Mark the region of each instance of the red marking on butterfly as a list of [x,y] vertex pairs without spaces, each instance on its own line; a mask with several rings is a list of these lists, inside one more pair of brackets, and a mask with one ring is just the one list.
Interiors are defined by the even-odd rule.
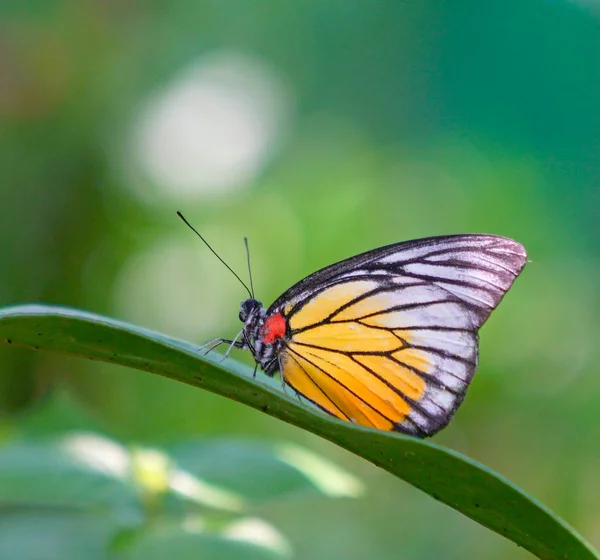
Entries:
[[263,337],[263,342],[267,344],[273,344],[278,339],[284,336],[286,332],[286,321],[281,313],[277,313],[267,318],[261,330],[261,333]]

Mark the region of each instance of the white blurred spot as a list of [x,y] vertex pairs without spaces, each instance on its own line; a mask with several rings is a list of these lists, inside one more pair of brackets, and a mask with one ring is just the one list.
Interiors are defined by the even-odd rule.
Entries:
[[302,473],[318,488],[326,495],[333,497],[357,497],[364,493],[364,487],[360,480],[322,457],[312,453],[307,450],[291,444],[277,445],[276,454],[281,461],[290,465]]
[[287,92],[271,70],[261,61],[239,53],[221,52],[202,57],[183,70],[169,85],[151,95],[143,104],[134,125],[133,136],[133,147],[135,158],[145,173],[157,186],[166,192],[187,195],[231,191],[245,186],[265,164],[286,120],[289,105]]
[[292,557],[292,548],[285,538],[274,527],[263,520],[256,518],[245,518],[231,523],[224,531],[224,535],[231,539],[250,543],[270,549],[284,557]]
[[129,455],[123,446],[113,441],[103,437],[92,434],[81,433],[68,436],[61,441],[60,446],[65,452],[75,460],[90,467],[115,477],[122,478],[128,474],[130,465],[130,460]]
[[243,498],[233,493],[206,482],[180,469],[173,469],[170,474],[169,483],[170,489],[181,496],[194,501],[207,507],[222,509],[230,511],[242,511],[244,504]]
[[225,524],[207,522],[206,518],[195,515],[185,517],[181,524],[183,530],[190,533],[209,534],[218,535],[227,540],[238,541],[249,543],[261,548],[270,550],[282,558],[292,558],[292,547],[282,534],[274,527],[262,519],[251,517],[239,518]]

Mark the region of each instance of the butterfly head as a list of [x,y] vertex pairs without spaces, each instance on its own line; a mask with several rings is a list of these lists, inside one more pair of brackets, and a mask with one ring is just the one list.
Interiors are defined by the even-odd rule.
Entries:
[[268,376],[272,376],[278,368],[277,356],[283,339],[286,333],[287,324],[283,315],[279,311],[268,316],[266,311],[261,302],[253,298],[249,298],[241,303],[239,318],[244,324],[244,340],[243,347],[251,350],[255,359]]
[[259,333],[265,321],[266,311],[261,302],[253,298],[250,298],[243,301],[240,308],[239,317],[240,321],[244,324],[243,330],[245,334],[244,339],[249,342],[254,346],[255,342],[259,338]]
[[265,311],[261,302],[253,298],[250,298],[243,301],[241,305],[239,316],[240,321],[247,325],[253,323],[261,314],[261,310]]

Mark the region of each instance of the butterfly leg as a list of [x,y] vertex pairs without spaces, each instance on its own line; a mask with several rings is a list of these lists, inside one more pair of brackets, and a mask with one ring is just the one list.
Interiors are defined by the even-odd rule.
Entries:
[[287,384],[284,377],[283,372],[280,372],[282,388],[283,392],[287,395],[288,394],[287,389]]
[[243,330],[241,330],[236,336],[230,343],[230,344],[226,352],[219,362],[220,363],[227,359],[231,351],[234,347],[243,348],[243,343],[237,341],[244,331]]
[[222,344],[231,344],[233,341],[221,338],[217,338],[210,341],[204,344],[197,349],[201,353],[204,349],[209,348],[203,352],[204,357]]
[[254,346],[251,341],[250,338],[245,329],[243,329],[240,334],[242,334],[243,342],[244,343],[238,343],[240,344],[239,348],[245,348],[245,347],[249,348],[253,356],[257,353],[256,352]]
[[[282,364],[280,358],[276,355],[267,365],[264,369],[269,376],[273,376],[279,370],[281,381],[282,386],[282,390],[287,396],[287,384],[284,376]],[[272,367],[275,363],[279,366],[275,369]]]

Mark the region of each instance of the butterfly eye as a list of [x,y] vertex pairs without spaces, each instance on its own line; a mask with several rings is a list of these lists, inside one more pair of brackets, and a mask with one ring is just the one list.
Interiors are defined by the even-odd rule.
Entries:
[[241,309],[239,314],[239,318],[241,322],[245,323],[253,310],[256,306],[257,300],[249,299],[244,301],[243,301],[241,305]]

